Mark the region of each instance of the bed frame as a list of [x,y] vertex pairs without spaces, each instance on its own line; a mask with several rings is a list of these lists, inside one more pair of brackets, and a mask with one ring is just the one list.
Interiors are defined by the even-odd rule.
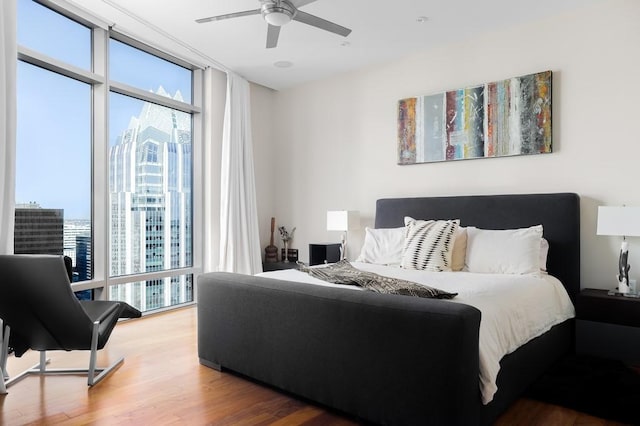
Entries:
[[[478,378],[478,338],[481,315],[477,308],[444,300],[426,299],[362,292],[228,273],[208,273],[198,277],[198,350],[200,363],[221,370],[230,370],[370,422],[382,424],[491,424],[538,377],[557,359],[573,349],[573,319],[562,323],[503,358],[497,381],[498,389],[493,401],[487,405],[481,405]],[[561,279],[573,300],[580,287],[579,197],[574,193],[383,199],[377,202],[375,224],[378,228],[402,226],[404,216],[435,219],[460,218],[462,226],[475,226],[488,229],[506,229],[542,224],[549,244],[548,272]]]

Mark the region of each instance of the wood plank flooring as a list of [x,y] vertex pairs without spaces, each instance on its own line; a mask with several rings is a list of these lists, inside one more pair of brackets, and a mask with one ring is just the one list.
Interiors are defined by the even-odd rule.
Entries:
[[[354,420],[233,375],[216,371],[198,364],[196,338],[196,307],[190,307],[121,323],[116,327],[106,348],[100,352],[99,365],[103,365],[120,356],[125,356],[125,364],[92,389],[86,386],[86,376],[66,376],[28,377],[9,388],[9,394],[0,396],[0,425],[7,425],[306,425],[357,425]],[[497,425],[594,425],[610,426],[618,424],[559,407],[521,398],[498,420]],[[51,367],[85,367],[88,363],[88,352],[50,352]],[[8,368],[10,373],[15,374],[37,362],[38,354],[29,352],[21,358],[10,358]]]

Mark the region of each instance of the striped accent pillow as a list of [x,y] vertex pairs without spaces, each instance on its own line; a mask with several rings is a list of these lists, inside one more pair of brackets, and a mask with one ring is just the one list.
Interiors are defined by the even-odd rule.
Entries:
[[409,217],[405,217],[405,224],[407,229],[401,266],[406,269],[419,270],[424,270],[437,272],[452,271],[452,253],[456,234],[459,224],[459,220],[416,220]]

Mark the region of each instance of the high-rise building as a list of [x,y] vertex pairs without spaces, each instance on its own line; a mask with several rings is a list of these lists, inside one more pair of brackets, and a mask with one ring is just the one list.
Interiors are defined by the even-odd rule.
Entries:
[[[192,265],[191,125],[191,115],[150,103],[145,103],[138,117],[132,117],[128,127],[120,136],[110,152],[110,243],[111,247],[110,270],[112,276],[117,276],[173,269]],[[110,288],[110,299],[123,300],[143,310],[153,309],[193,300],[192,278],[184,275],[141,282],[115,285]],[[170,97],[161,86],[156,94]],[[178,91],[173,98],[182,102],[182,95]]]
[[[76,235],[74,247],[75,251],[74,257],[76,260],[73,276],[73,282],[89,280],[92,278],[92,250],[91,237],[88,233],[84,233],[84,235]],[[93,300],[93,290],[89,289],[75,292],[76,297],[81,300]]]
[[[91,221],[88,219],[70,220],[68,219],[64,221],[64,255],[70,257],[73,265],[77,265],[80,260],[75,258],[77,254],[76,245],[78,236],[83,236],[90,237],[91,233]],[[85,278],[80,281],[92,279],[90,274]]]
[[91,235],[76,235],[75,251],[77,280],[80,281],[90,280],[92,277],[92,254]]
[[64,225],[64,211],[61,209],[48,209],[42,208],[36,203],[16,204],[15,213],[14,244],[14,252],[17,254],[41,254],[62,255],[64,247],[63,241]]

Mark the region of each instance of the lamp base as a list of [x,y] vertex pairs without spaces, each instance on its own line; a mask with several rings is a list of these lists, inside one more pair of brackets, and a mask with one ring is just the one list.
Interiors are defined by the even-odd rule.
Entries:
[[619,282],[618,287],[618,292],[622,293],[623,294],[628,294],[630,291],[629,286],[626,281],[627,280],[622,280],[624,281]]
[[344,260],[346,259],[347,241],[347,234],[345,230],[345,232],[341,238],[340,256],[340,260]]
[[636,279],[632,280],[629,280],[629,285],[627,285],[625,281],[619,282],[617,288],[609,291],[607,295],[618,296],[623,296],[628,297],[639,298],[640,294],[637,292]]

